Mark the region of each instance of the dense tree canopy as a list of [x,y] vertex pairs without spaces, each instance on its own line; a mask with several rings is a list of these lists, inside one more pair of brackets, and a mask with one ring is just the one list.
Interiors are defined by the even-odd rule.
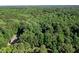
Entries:
[[[79,52],[79,8],[37,8],[34,7],[30,8],[0,8],[0,52],[7,53],[27,53],[25,52],[29,53],[33,52],[34,53],[48,53],[46,52],[51,53],[68,53]],[[12,44],[8,46],[8,43],[12,36],[16,34],[19,35],[19,40],[14,44]],[[22,29],[23,27],[24,29],[23,33],[21,33],[20,29]],[[22,34],[19,34],[20,33]]]

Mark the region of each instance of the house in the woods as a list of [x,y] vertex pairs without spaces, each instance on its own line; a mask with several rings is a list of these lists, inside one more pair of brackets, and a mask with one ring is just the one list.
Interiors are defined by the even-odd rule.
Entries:
[[24,30],[24,27],[20,27],[19,29],[18,27],[18,30],[16,34],[14,35],[13,35],[8,44],[9,45],[13,44],[17,42],[17,40],[19,40],[20,35],[23,34]]
[[16,35],[13,35],[13,36],[8,43],[8,45],[10,45],[16,42],[18,38]]

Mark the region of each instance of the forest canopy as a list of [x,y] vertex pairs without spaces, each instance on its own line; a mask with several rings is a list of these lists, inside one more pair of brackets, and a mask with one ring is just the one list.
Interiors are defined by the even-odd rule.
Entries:
[[[0,8],[0,52],[3,53],[78,53],[79,51],[79,8],[37,8],[34,7],[30,8]],[[14,44],[8,45],[8,42],[11,40],[12,36],[16,35],[17,34],[18,39]],[[22,32],[18,29],[23,28],[24,28],[23,34]],[[21,34],[19,34],[20,32]]]

